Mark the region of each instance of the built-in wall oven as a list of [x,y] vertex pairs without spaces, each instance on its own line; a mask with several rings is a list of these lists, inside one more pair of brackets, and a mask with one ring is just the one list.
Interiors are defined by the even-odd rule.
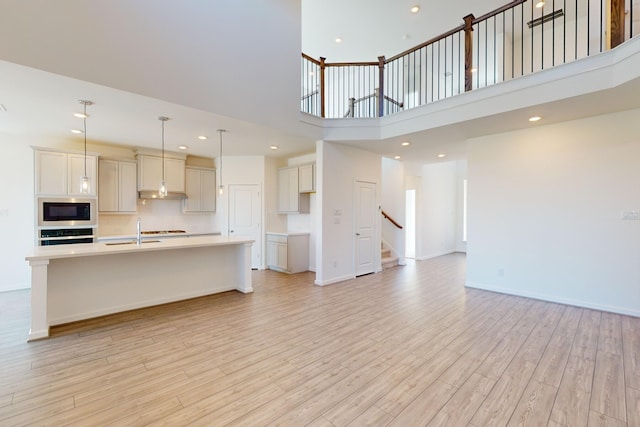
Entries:
[[95,233],[97,224],[96,219],[95,199],[81,198],[39,198],[38,203],[38,220],[37,233],[38,245],[42,246],[84,243],[93,243],[95,239]]

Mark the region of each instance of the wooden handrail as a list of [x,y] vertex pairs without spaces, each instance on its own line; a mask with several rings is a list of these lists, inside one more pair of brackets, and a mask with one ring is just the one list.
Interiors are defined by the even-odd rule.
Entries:
[[302,57],[307,60],[313,63],[318,66],[322,64],[321,63],[319,60],[315,59],[304,53],[302,53]]
[[381,213],[384,218],[390,221],[393,225],[399,229],[403,229],[403,227],[385,212],[382,209]]
[[389,63],[400,58],[404,56],[412,53],[423,48],[439,41],[459,32],[465,29],[463,24],[447,32],[433,38],[423,43],[398,54],[390,58],[386,59],[385,63]]
[[515,0],[511,2],[488,13],[477,18],[474,18],[472,24],[474,25],[478,23],[486,20],[501,13],[513,8],[521,4],[526,2],[528,0]]
[[325,63],[326,68],[327,67],[336,67],[355,66],[378,66],[378,62],[344,62],[328,63],[329,62]]

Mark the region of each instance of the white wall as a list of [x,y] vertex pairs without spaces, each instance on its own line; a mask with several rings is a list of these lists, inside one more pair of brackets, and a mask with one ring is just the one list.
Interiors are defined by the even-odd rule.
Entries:
[[278,168],[286,165],[281,159],[265,157],[265,187],[264,191],[265,201],[265,222],[266,226],[264,232],[287,232],[287,215],[278,214]]
[[456,251],[456,226],[457,192],[456,186],[457,178],[457,162],[441,162],[422,166],[420,189],[417,199],[417,225],[418,235],[416,239],[416,259],[422,260],[439,256]]
[[[318,140],[316,147],[317,165],[317,197],[316,202],[319,215],[316,227],[317,236],[316,249],[316,284],[324,285],[355,277],[354,252],[354,189],[356,180],[372,182],[377,184],[378,201],[380,197],[381,167],[381,157],[375,154],[343,145]],[[376,262],[379,266],[380,254],[378,250]],[[378,236],[376,244],[378,248],[380,244]],[[378,228],[380,223],[378,217]]]
[[36,142],[6,134],[0,134],[0,139],[2,143],[2,156],[0,156],[0,180],[3,184],[0,188],[0,241],[0,291],[5,291],[30,287],[30,269],[24,258],[32,250],[34,242],[34,209],[33,152],[28,143]]
[[[317,214],[316,193],[310,193],[310,206],[308,214],[297,214],[279,215],[285,217],[287,222],[287,232],[309,232],[309,270],[316,272],[316,232]],[[316,155],[313,153],[306,155],[300,156],[288,159],[287,166],[293,166],[316,162]]]
[[621,211],[640,211],[640,120],[640,109],[625,112],[478,138],[469,141],[470,153],[468,163],[469,197],[469,225],[467,275],[468,286],[640,316],[640,221],[621,220]]
[[456,252],[466,252],[467,244],[463,239],[464,215],[463,216],[464,208],[464,182],[467,178],[467,160],[461,160],[456,162],[457,173],[456,180]]
[[[405,226],[406,213],[405,198],[405,180],[404,163],[383,157],[382,160],[381,206],[384,211],[401,225]],[[386,219],[381,218],[382,239],[391,250],[393,255],[399,258],[399,264],[405,265],[405,229],[399,229]]]

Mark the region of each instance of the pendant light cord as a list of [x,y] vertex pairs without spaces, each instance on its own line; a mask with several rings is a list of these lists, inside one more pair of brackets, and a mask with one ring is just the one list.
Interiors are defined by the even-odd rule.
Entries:
[[218,130],[219,134],[220,144],[220,151],[219,155],[220,159],[220,186],[222,186],[223,185],[222,180],[222,151],[223,149],[222,144],[223,146],[222,136],[223,130]]
[[164,121],[161,117],[162,127],[162,180],[165,181],[165,177],[164,152],[164,126],[166,119]]
[[83,127],[84,141],[84,177],[87,177],[87,147],[86,126],[87,116],[86,111],[87,103],[85,100],[83,103],[84,108],[83,111],[83,123],[84,129]]

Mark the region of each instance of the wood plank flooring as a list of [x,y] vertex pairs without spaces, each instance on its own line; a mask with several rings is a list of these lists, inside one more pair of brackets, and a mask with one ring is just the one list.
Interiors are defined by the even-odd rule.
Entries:
[[464,288],[466,257],[462,254],[452,254],[325,287],[313,286],[314,273],[287,275],[269,271],[253,271],[254,293],[247,295],[231,292],[55,327],[49,340],[26,343],[29,321],[29,291],[0,293],[0,426],[134,426],[138,425],[201,426],[506,426],[640,426],[640,319],[472,289]]

